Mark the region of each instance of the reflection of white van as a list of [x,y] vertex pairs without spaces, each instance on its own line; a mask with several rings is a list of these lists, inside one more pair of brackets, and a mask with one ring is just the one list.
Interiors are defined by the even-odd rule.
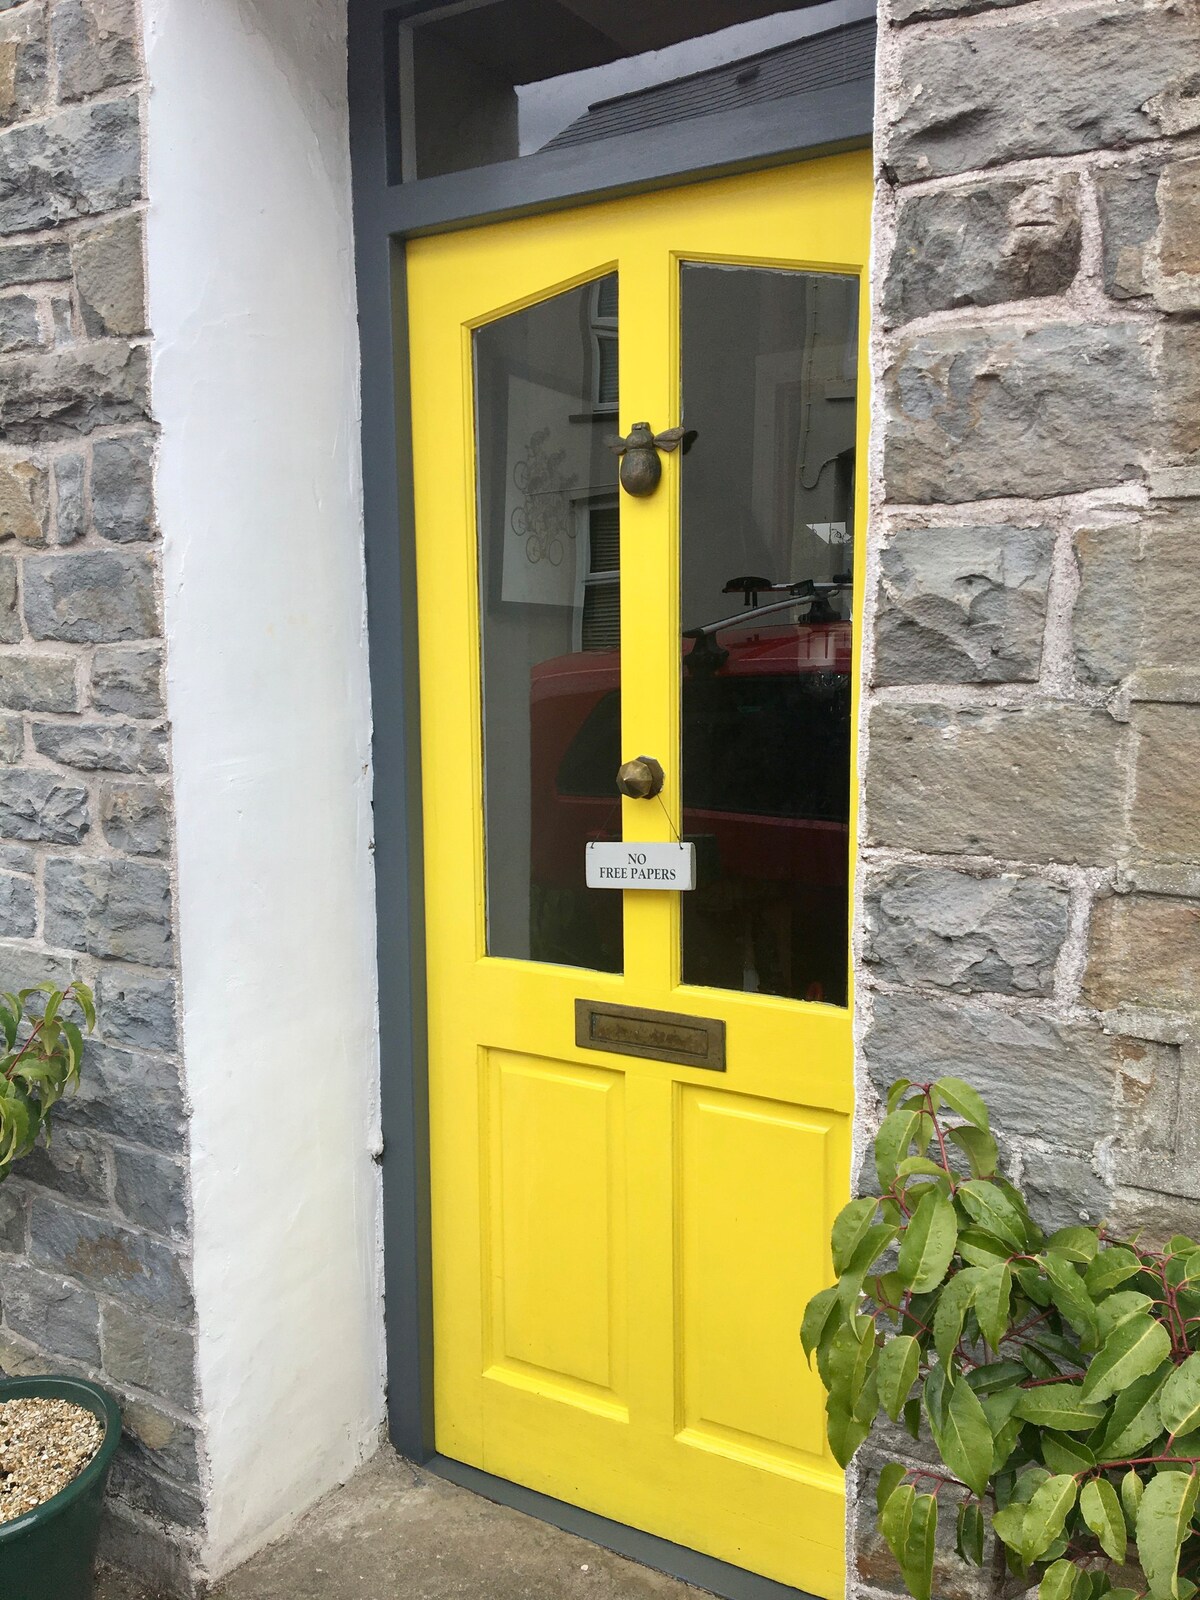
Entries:
[[[684,832],[698,844],[699,887],[682,897],[684,981],[845,1004],[847,989],[851,624],[783,621],[764,618],[700,640],[687,640],[683,688]],[[621,895],[584,888],[584,846],[589,839],[621,836],[614,780],[621,757],[619,655],[614,651],[564,655],[534,667],[531,678],[532,856],[531,952],[535,959],[610,968],[621,966]]]

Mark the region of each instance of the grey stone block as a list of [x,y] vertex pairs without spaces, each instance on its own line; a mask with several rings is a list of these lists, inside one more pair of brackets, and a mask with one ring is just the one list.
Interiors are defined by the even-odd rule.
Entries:
[[117,1302],[106,1301],[101,1308],[101,1336],[104,1370],[112,1379],[164,1397],[184,1409],[191,1407],[195,1394],[195,1338],[191,1329],[150,1319],[132,1312]]
[[0,843],[0,870],[19,873],[29,876],[35,872],[37,858],[35,852],[27,846]]
[[30,243],[19,243],[0,245],[0,287],[5,288],[24,284],[61,281],[70,279],[72,272],[70,250],[67,240],[49,239]]
[[8,124],[34,115],[46,105],[49,97],[48,58],[43,20],[38,8],[31,6],[0,17],[0,123]]
[[1200,465],[1200,385],[1196,381],[1196,373],[1200,368],[1200,322],[1200,318],[1179,321],[1167,329],[1162,345],[1157,374],[1156,437],[1158,460],[1159,466]]
[[106,1502],[100,1528],[99,1555],[101,1562],[121,1573],[134,1574],[153,1594],[199,1600],[207,1586],[198,1576],[199,1554],[182,1530],[165,1528],[160,1521],[142,1515],[112,1499]]
[[1163,172],[1158,189],[1158,206],[1161,218],[1157,254],[1153,264],[1156,304],[1171,312],[1193,313],[1200,311],[1200,158],[1192,158],[1168,164]]
[[137,10],[133,0],[55,0],[49,18],[59,77],[59,98],[70,102],[136,80],[140,74]]
[[145,331],[147,320],[142,217],[136,212],[98,223],[78,233],[73,243],[73,257],[80,312],[86,332],[92,337],[137,335]]
[[151,1151],[117,1144],[113,1150],[115,1181],[114,1196],[117,1206],[130,1222],[159,1234],[178,1239],[186,1238],[188,1225],[185,1172],[180,1164]]
[[148,364],[146,348],[115,342],[69,345],[45,352],[0,357],[0,443],[31,443],[86,435],[101,427],[147,420],[149,413]]
[[[0,556],[0,643],[19,643],[23,637],[23,627],[21,615],[17,564],[13,556]],[[12,759],[6,755],[3,759]]]
[[0,705],[7,709],[63,713],[76,712],[80,705],[80,696],[76,681],[76,660],[72,656],[36,652],[0,653]]
[[81,551],[59,556],[48,556],[25,564],[25,617],[33,637],[77,643],[99,643],[153,637],[159,630],[155,589],[155,565],[149,552]]
[[1040,1149],[1025,1149],[1022,1158],[1022,1187],[1034,1219],[1048,1232],[1064,1227],[1093,1224],[1108,1220],[1113,1208],[1112,1190],[1098,1175],[1089,1161],[1068,1156],[1057,1150],[1051,1153]]
[[27,1251],[28,1233],[28,1200],[26,1192],[10,1182],[0,1186],[0,1253],[22,1255]]
[[1103,0],[1097,4],[1050,15],[1015,16],[1011,25],[950,33],[903,30],[898,35],[897,79],[909,90],[886,101],[883,158],[903,182],[999,165],[1012,160],[1126,146],[1195,128],[1200,122],[1193,81],[1200,47],[1200,24],[1192,7],[1170,8]]
[[204,1502],[201,1495],[153,1469],[125,1441],[115,1457],[111,1479],[112,1492],[123,1502],[170,1525],[199,1529],[204,1526]]
[[1132,1187],[1118,1188],[1111,1202],[1112,1227],[1118,1237],[1132,1238],[1136,1235],[1144,1248],[1161,1248],[1172,1235],[1182,1233],[1193,1239],[1200,1239],[1200,1203],[1172,1194],[1165,1195]]
[[36,934],[37,912],[34,885],[30,879],[3,873],[0,877],[0,936],[16,938],[31,938]]
[[1094,908],[1090,930],[1088,964],[1083,985],[1084,1000],[1104,1011],[1123,1004],[1191,1013],[1200,1012],[1200,902],[1188,899],[1136,894],[1101,899]]
[[41,951],[21,942],[0,939],[0,990],[16,990],[35,986],[43,982],[51,982],[63,989],[78,975],[74,959]]
[[1188,704],[1151,704],[1137,707],[1132,720],[1136,733],[1135,787],[1130,819],[1134,857],[1141,861],[1160,863],[1200,863],[1200,706]]
[[95,1296],[80,1289],[79,1285],[38,1270],[23,1261],[9,1260],[0,1269],[0,1295],[5,1323],[11,1331],[55,1355],[63,1355],[81,1362],[96,1364],[100,1362],[99,1313]]
[[881,554],[881,595],[876,617],[875,680],[884,684],[950,682],[965,683],[1037,680],[1040,668],[1053,540],[1049,530],[1000,527],[898,530]]
[[893,325],[939,311],[973,305],[982,306],[1062,294],[1080,270],[1081,236],[1078,177],[1064,173],[1049,181],[1006,180],[903,197],[899,206],[896,239],[888,265],[883,301],[884,321]]
[[1068,894],[1051,884],[1014,875],[979,876],[941,867],[897,867],[871,874],[866,888],[864,961],[879,977],[905,986],[928,984],[960,992],[1047,995],[1053,991],[1055,967],[1068,926]]
[[964,710],[935,705],[877,706],[871,717],[867,785],[867,841],[935,854],[985,854],[1011,861],[1047,861],[1104,864],[1114,859],[1121,841],[1125,783],[1125,731],[1104,712],[1070,705]]
[[104,967],[99,976],[97,999],[100,1032],[110,1041],[149,1049],[171,1051],[178,1046],[175,982],[173,978],[152,976],[129,969]]
[[1141,324],[1017,326],[997,325],[972,329],[955,327],[901,337],[885,376],[884,472],[889,499],[901,503],[955,502],[1010,495],[1033,497],[1071,493],[1143,477],[1156,436],[1148,332]]
[[36,302],[27,295],[19,294],[0,298],[0,353],[42,347],[47,341],[43,335],[38,316]]
[[113,646],[97,649],[93,658],[91,693],[92,705],[101,711],[146,718],[160,717],[165,710],[161,679],[161,650],[155,644],[130,648]]
[[[107,1133],[177,1155],[185,1149],[185,1104],[178,1063],[172,1059],[121,1049],[89,1039],[85,1046],[84,1066],[78,1092],[56,1109],[56,1119],[65,1126],[80,1127]],[[5,959],[0,947],[0,979],[5,975]]]
[[0,771],[0,832],[11,839],[64,844],[80,843],[89,831],[90,819],[87,790],[81,786],[64,780],[57,775],[40,769],[14,768]]
[[58,1127],[56,1115],[49,1145],[41,1144],[21,1160],[21,1179],[55,1191],[71,1199],[106,1209],[109,1204],[111,1187],[109,1165],[104,1146],[89,1132],[68,1126]]
[[136,1443],[148,1461],[178,1481],[196,1485],[200,1480],[200,1446],[195,1429],[189,1424],[140,1398],[129,1398],[122,1408],[126,1436]]
[[1095,178],[1101,226],[1103,283],[1108,296],[1123,301],[1144,296],[1150,291],[1147,277],[1148,257],[1159,223],[1157,192],[1161,163],[1153,163],[1146,166],[1105,168],[1097,172]]
[[1115,1131],[1114,1096],[1132,1055],[1140,1075],[1177,1072],[1177,1047],[1112,1037],[1096,1027],[1001,1011],[977,1002],[940,1000],[928,996],[876,994],[863,1048],[872,1080],[882,1092],[899,1077],[930,1079],[950,1075],[962,1077],[983,1095],[995,1126],[1008,1136],[1051,1138],[1067,1149],[1086,1153]]
[[132,96],[71,107],[47,119],[10,128],[0,134],[0,234],[47,228],[66,220],[127,207],[141,198],[141,140],[137,97]]
[[49,306],[52,328],[52,343],[60,345],[71,343],[75,336],[74,314],[70,294],[64,291],[52,293],[49,298]]
[[132,861],[51,856],[45,864],[46,940],[50,945],[154,967],[170,965],[173,959],[170,880],[165,868]]
[[153,439],[144,435],[101,440],[94,446],[92,476],[93,518],[97,532],[105,539],[123,543],[151,540],[155,535],[153,492]]
[[55,493],[54,542],[59,545],[69,545],[87,533],[87,512],[85,482],[85,460],[83,456],[73,452],[56,457],[53,472]]
[[0,717],[0,761],[12,766],[23,759],[24,749],[24,733],[23,722],[20,717]]
[[166,767],[165,738],[162,730],[118,723],[89,722],[67,723],[37,723],[33,724],[34,745],[40,753],[62,764],[83,770],[134,773],[161,772]]
[[170,848],[171,833],[169,812],[163,791],[153,784],[121,783],[104,784],[101,799],[101,815],[105,837],[114,848],[136,855],[151,856],[164,856]]
[[169,1316],[190,1316],[193,1308],[187,1273],[178,1255],[168,1246],[141,1233],[69,1208],[46,1195],[36,1194],[32,1202],[30,1228],[30,1257],[52,1270],[70,1276],[89,1289],[121,1299],[124,1303]]
[[1200,581],[1200,504],[1184,503],[1158,507],[1137,522],[1081,531],[1075,540],[1080,583],[1073,619],[1075,667],[1086,682],[1109,686],[1139,670],[1193,671],[1200,651],[1200,631],[1193,596]]
[[44,467],[31,460],[10,460],[0,463],[0,539],[14,538],[23,543],[36,544],[43,542],[47,531],[49,510],[48,477]]

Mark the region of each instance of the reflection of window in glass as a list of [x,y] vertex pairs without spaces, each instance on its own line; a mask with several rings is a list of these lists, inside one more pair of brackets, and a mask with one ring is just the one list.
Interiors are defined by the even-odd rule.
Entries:
[[682,472],[681,591],[683,630],[683,827],[700,845],[701,883],[682,903],[682,969],[685,982],[845,1005],[848,951],[851,646],[858,280],[845,275],[686,264],[682,270],[683,422],[699,434]]
[[577,631],[576,648],[585,651],[618,650],[620,642],[620,603],[619,508],[616,499],[607,498],[576,506],[579,548],[586,553],[586,560],[580,563],[582,593],[576,604]]
[[[492,955],[619,971],[622,959],[621,897],[585,887],[585,844],[607,827],[614,809],[612,798],[581,802],[564,796],[555,781],[565,753],[599,700],[618,695],[619,523],[615,457],[604,441],[610,426],[595,419],[596,338],[601,334],[613,347],[610,369],[616,374],[616,277],[561,293],[479,329],[475,336],[475,368],[486,878],[487,950]],[[607,763],[615,773],[619,758],[615,741]]]
[[618,383],[618,347],[617,320],[618,298],[617,279],[615,275],[600,281],[593,289],[591,300],[591,327],[593,354],[592,379],[592,398],[595,409],[617,415]]

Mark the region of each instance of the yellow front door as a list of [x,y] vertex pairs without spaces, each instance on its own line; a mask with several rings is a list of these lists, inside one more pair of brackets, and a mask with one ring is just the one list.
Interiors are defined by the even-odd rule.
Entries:
[[[449,1457],[785,1583],[830,1597],[843,1588],[843,1483],[824,1441],[822,1394],[797,1338],[805,1299],[829,1279],[828,1226],[848,1193],[852,1088],[849,921],[866,448],[866,288],[871,172],[864,152],[415,241],[408,246],[425,829],[437,1449]],[[692,859],[695,889],[587,887],[585,853],[594,844],[653,873]],[[617,765],[644,755],[662,765],[661,794],[621,799]],[[635,424],[685,435],[641,449]]]

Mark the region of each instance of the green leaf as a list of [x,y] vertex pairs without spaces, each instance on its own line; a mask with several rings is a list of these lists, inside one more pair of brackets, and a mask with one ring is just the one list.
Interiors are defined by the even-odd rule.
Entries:
[[1153,1303],[1151,1296],[1132,1290],[1126,1290],[1108,1296],[1097,1305],[1096,1312],[1100,1339],[1104,1341],[1118,1326],[1147,1310]]
[[1124,1323],[1108,1337],[1090,1365],[1082,1386],[1082,1399],[1089,1401],[1103,1401],[1123,1390],[1136,1379],[1146,1375],[1162,1363],[1170,1353],[1171,1341],[1165,1326],[1148,1316],[1141,1316]]
[[922,1495],[915,1500],[906,1548],[906,1558],[901,1564],[902,1574],[914,1600],[931,1600],[932,1583],[938,1510],[936,1496]]
[[1158,1600],[1179,1600],[1178,1565],[1180,1550],[1188,1531],[1200,1487],[1200,1480],[1194,1472],[1159,1471],[1146,1484],[1137,1516],[1136,1539],[1139,1558],[1152,1595]]
[[1144,1485],[1136,1469],[1130,1468],[1121,1480],[1120,1497],[1128,1532],[1132,1536],[1136,1529],[1137,1517],[1144,1491]]
[[830,1232],[834,1271],[839,1277],[843,1273],[857,1246],[872,1224],[878,1203],[874,1197],[864,1197],[850,1201],[839,1213]]
[[917,1377],[921,1352],[917,1339],[910,1335],[898,1335],[884,1345],[879,1356],[877,1372],[879,1398],[884,1410],[893,1421],[898,1421],[909,1393]]
[[1168,1376],[1159,1394],[1159,1413],[1163,1428],[1170,1434],[1178,1436],[1192,1431],[1200,1425],[1200,1354],[1192,1354]]
[[934,1430],[935,1442],[948,1469],[979,1496],[985,1492],[991,1471],[993,1455],[993,1436],[979,1399],[964,1382],[956,1382],[950,1388],[944,1426]]
[[1001,1262],[984,1271],[974,1295],[973,1303],[980,1330],[986,1342],[997,1353],[1002,1340],[1008,1330],[1012,1282],[1012,1271],[1008,1262]]
[[850,1407],[843,1398],[831,1392],[826,1403],[826,1430],[832,1453],[842,1468],[848,1467],[853,1455],[869,1434],[871,1427],[871,1420],[863,1421],[854,1416]]
[[957,1245],[958,1253],[970,1264],[987,1268],[999,1260],[1006,1260],[1011,1253],[1010,1247],[982,1228],[971,1227],[960,1230]]
[[1020,1364],[1008,1360],[983,1364],[965,1375],[965,1380],[979,1394],[993,1394],[1007,1391],[1027,1380],[1027,1370]]
[[914,1397],[906,1402],[903,1408],[902,1419],[904,1427],[914,1440],[919,1439],[920,1435],[921,1405],[919,1397]]
[[1097,1298],[1106,1294],[1137,1273],[1141,1268],[1141,1264],[1134,1252],[1123,1246],[1112,1246],[1101,1251],[1088,1266],[1085,1275],[1085,1284],[1089,1293]]
[[870,1226],[860,1238],[844,1268],[844,1275],[866,1274],[879,1257],[885,1252],[898,1235],[900,1228],[884,1223],[875,1223]]
[[993,1529],[997,1537],[1027,1565],[1027,1558],[1023,1554],[1025,1547],[1025,1524],[1026,1506],[1014,1502],[995,1512],[992,1519]]
[[972,1220],[1009,1247],[1010,1252],[1023,1252],[1026,1248],[1025,1228],[1020,1213],[995,1182],[981,1179],[972,1179],[960,1185],[957,1192],[959,1199]]
[[1094,1345],[1098,1337],[1098,1323],[1095,1307],[1074,1264],[1051,1250],[1043,1256],[1044,1269],[1049,1280],[1054,1304],[1064,1318],[1089,1345]]
[[928,1194],[920,1201],[906,1229],[899,1251],[898,1271],[905,1284],[917,1294],[933,1289],[940,1283],[952,1258],[957,1234],[957,1222],[953,1204],[942,1194],[936,1191]]
[[1104,1409],[1099,1403],[1087,1403],[1082,1400],[1080,1385],[1060,1382],[1024,1390],[1016,1409],[1019,1416],[1039,1427],[1052,1429],[1059,1432],[1073,1433],[1091,1429],[1104,1415]]
[[973,1177],[986,1178],[995,1175],[998,1162],[998,1152],[995,1140],[991,1134],[973,1126],[966,1125],[949,1129],[947,1136],[967,1157]]
[[1068,1515],[1075,1504],[1077,1493],[1076,1479],[1071,1474],[1059,1474],[1050,1478],[1037,1489],[1030,1502],[1025,1516],[1023,1553],[1027,1561],[1035,1560],[1046,1552],[1062,1532]]
[[1115,1397],[1107,1409],[1109,1414],[1104,1427],[1096,1439],[1088,1439],[1100,1462],[1117,1461],[1136,1456],[1162,1432],[1158,1404],[1158,1394],[1164,1381],[1173,1369],[1169,1362],[1163,1364],[1152,1373],[1136,1380]]
[[1070,1600],[1083,1575],[1072,1561],[1061,1559],[1051,1564],[1043,1575],[1038,1588],[1038,1600]]
[[948,1367],[954,1350],[961,1336],[966,1315],[982,1274],[978,1268],[967,1268],[958,1272],[946,1283],[939,1296],[933,1322],[933,1332],[935,1348],[943,1365]]
[[882,1513],[891,1496],[905,1479],[907,1470],[902,1463],[890,1463],[882,1467],[876,1489],[876,1503],[878,1513]]
[[936,1433],[944,1427],[948,1414],[949,1392],[952,1380],[947,1367],[939,1362],[932,1365],[926,1376],[923,1388],[924,1409],[930,1423],[931,1430]]
[[893,1082],[888,1091],[887,1100],[887,1109],[889,1114],[895,1110],[911,1087],[911,1080],[902,1078]]
[[1041,1453],[1047,1467],[1054,1473],[1077,1473],[1091,1469],[1096,1465],[1095,1455],[1088,1446],[1067,1435],[1048,1430],[1041,1432]]
[[1127,1547],[1127,1535],[1125,1521],[1118,1493],[1106,1478],[1100,1477],[1088,1480],[1080,1494],[1080,1511],[1088,1527],[1097,1538],[1104,1552],[1115,1561],[1124,1561]]
[[919,1124],[918,1112],[904,1109],[891,1110],[881,1125],[875,1140],[875,1162],[879,1183],[883,1190],[889,1190],[895,1181],[899,1162],[906,1156]]
[[811,1361],[811,1356],[831,1323],[840,1313],[838,1297],[838,1286],[835,1284],[819,1292],[810,1299],[804,1313],[801,1328],[801,1341],[806,1357]]
[[988,1113],[984,1101],[972,1087],[957,1077],[945,1077],[937,1079],[933,1086],[948,1106],[966,1121],[986,1133],[989,1129]]
[[903,1566],[906,1557],[916,1491],[912,1483],[904,1483],[895,1488],[880,1511],[879,1520],[880,1531],[898,1563]]
[[958,1506],[956,1530],[956,1549],[960,1558],[979,1566],[983,1564],[985,1531],[981,1505],[976,1500],[964,1499]]
[[1093,1229],[1081,1226],[1073,1226],[1058,1230],[1047,1239],[1046,1248],[1077,1264],[1087,1265],[1096,1257],[1098,1246],[1097,1236]]

